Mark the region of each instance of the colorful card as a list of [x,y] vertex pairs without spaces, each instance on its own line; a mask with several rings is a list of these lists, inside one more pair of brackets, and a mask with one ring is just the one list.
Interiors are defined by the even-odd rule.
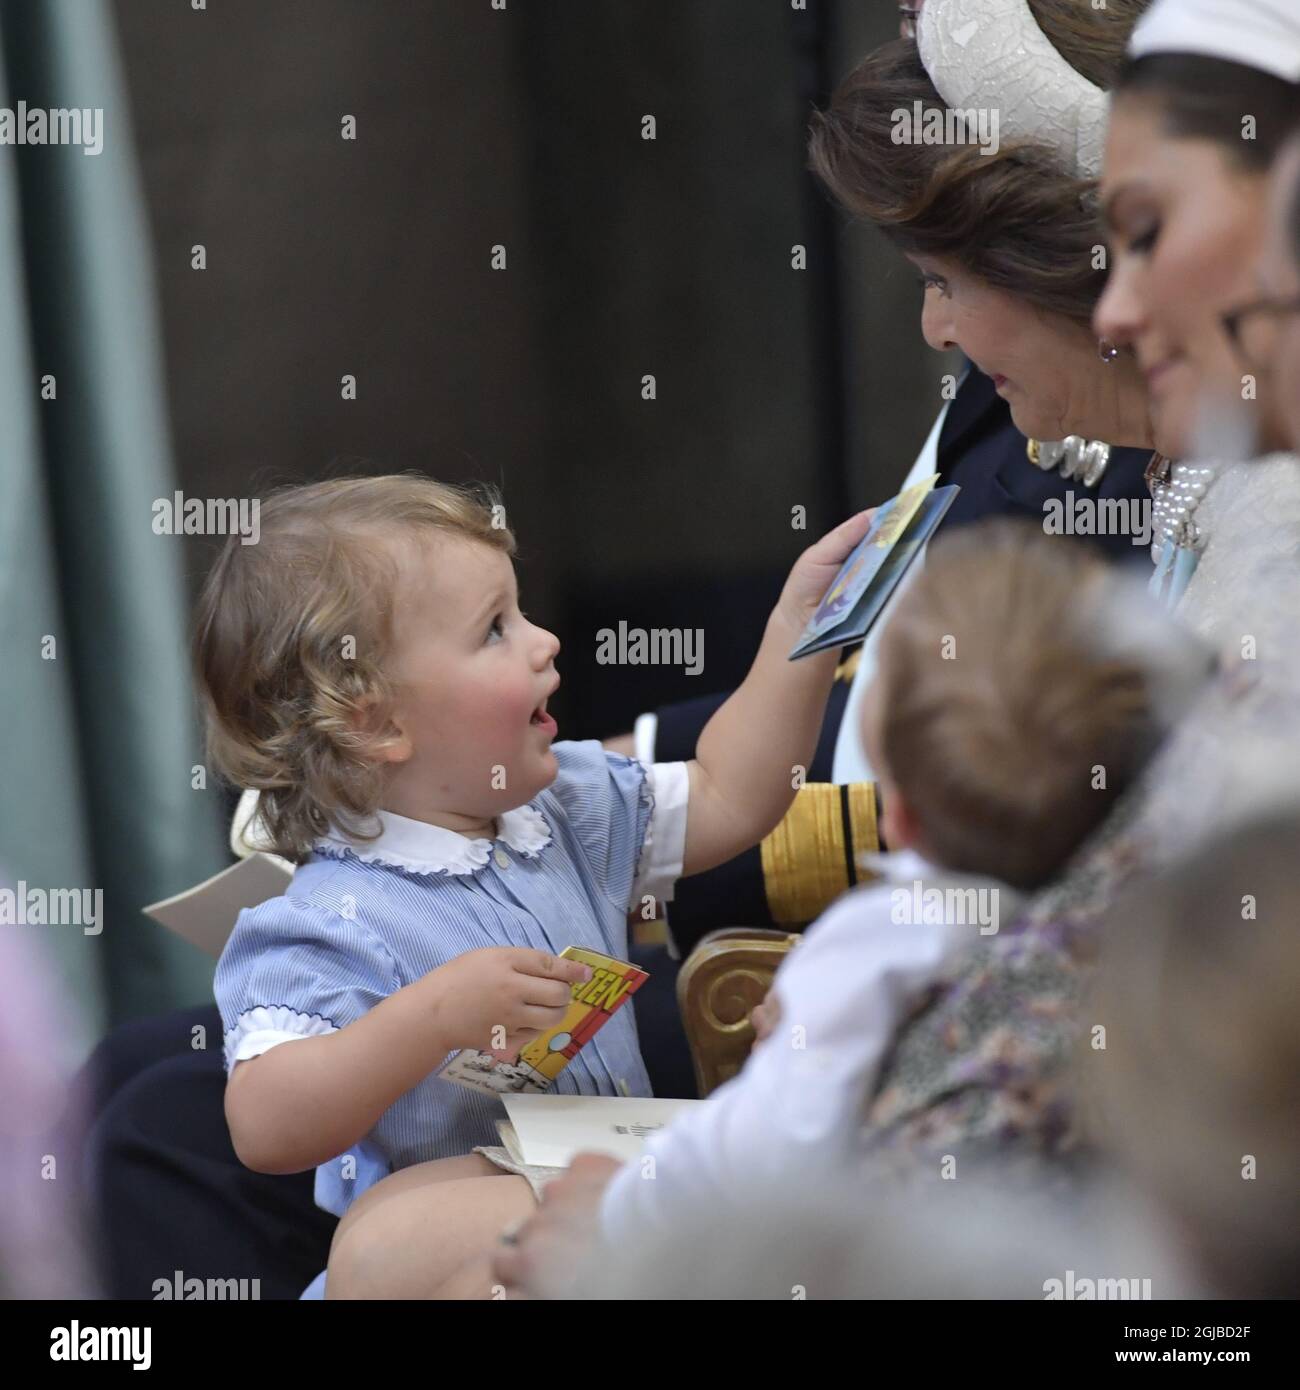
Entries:
[[790,656],[791,660],[828,648],[848,645],[861,641],[879,617],[886,602],[951,505],[960,489],[955,485],[935,488],[938,473],[913,485],[879,507],[867,534],[845,561]]
[[561,957],[589,965],[594,973],[589,981],[572,985],[570,1004],[560,1024],[526,1043],[516,1057],[507,1059],[487,1051],[465,1049],[455,1054],[437,1073],[443,1079],[496,1096],[544,1092],[578,1052],[649,977],[647,973],[631,963],[580,947],[570,946],[560,952]]

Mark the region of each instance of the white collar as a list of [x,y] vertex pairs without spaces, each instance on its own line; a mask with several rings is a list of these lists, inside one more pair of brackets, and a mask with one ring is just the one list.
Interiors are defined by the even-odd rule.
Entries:
[[[364,862],[382,864],[418,874],[469,874],[487,864],[494,842],[486,838],[472,839],[446,828],[381,810],[375,812],[382,831],[375,840],[357,841],[332,824],[328,834],[315,843],[315,850],[337,857],[344,850]],[[551,840],[551,831],[542,814],[528,804],[507,811],[498,816],[499,837],[509,848],[526,857],[535,857]]]

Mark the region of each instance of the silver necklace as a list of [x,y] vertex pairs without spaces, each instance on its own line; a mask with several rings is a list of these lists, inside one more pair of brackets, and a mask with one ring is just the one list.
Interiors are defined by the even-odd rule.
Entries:
[[1110,445],[1100,440],[1088,440],[1075,434],[1058,441],[1028,440],[1027,453],[1030,461],[1046,472],[1057,468],[1064,479],[1080,479],[1085,487],[1094,487],[1103,475],[1110,460]]

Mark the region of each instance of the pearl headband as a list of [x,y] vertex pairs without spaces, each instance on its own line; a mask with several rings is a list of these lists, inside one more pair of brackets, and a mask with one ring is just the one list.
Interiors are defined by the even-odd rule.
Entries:
[[1001,138],[1032,141],[1055,150],[1066,172],[1092,180],[1100,175],[1107,106],[1107,94],[1073,69],[1041,31],[1024,0],[926,0],[917,19],[917,42],[924,67],[947,106],[957,112],[997,111]]

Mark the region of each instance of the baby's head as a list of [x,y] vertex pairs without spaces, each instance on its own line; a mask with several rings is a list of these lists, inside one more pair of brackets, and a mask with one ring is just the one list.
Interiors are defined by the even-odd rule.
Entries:
[[281,490],[263,501],[259,543],[245,546],[232,536],[206,579],[198,606],[194,659],[207,711],[209,754],[217,769],[238,786],[260,790],[260,814],[277,852],[300,860],[331,823],[361,838],[375,831],[367,824],[380,806],[444,823],[483,822],[530,799],[557,775],[550,743],[556,729],[543,707],[560,680],[552,664],[559,647],[556,637],[528,622],[518,610],[512,533],[503,525],[503,509],[473,492],[414,475],[334,480]]
[[933,861],[954,870],[986,875],[1027,890],[1054,878],[1141,769],[1155,741],[1147,672],[1137,658],[1119,655],[1099,631],[1101,598],[1107,587],[1105,562],[1081,548],[1048,538],[1028,522],[1001,521],[958,529],[934,543],[897,605],[880,641],[876,682],[864,706],[863,737],[883,787],[883,837],[890,848],[914,847]]

